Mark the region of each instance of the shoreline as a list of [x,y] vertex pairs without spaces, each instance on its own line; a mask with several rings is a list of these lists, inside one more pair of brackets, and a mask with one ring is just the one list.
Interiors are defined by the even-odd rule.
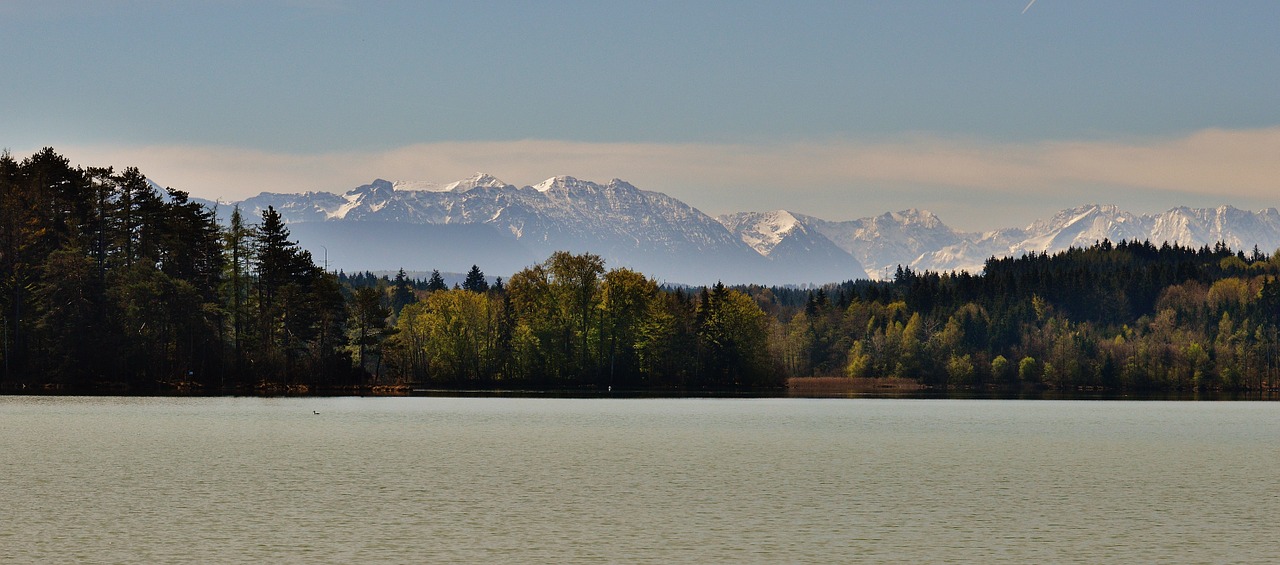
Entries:
[[327,386],[286,385],[266,384],[254,387],[242,387],[213,390],[187,383],[159,383],[151,390],[134,390],[123,383],[102,382],[88,387],[73,387],[56,383],[0,383],[0,396],[121,396],[154,397],[482,397],[609,398],[872,398],[929,399],[1100,400],[1237,400],[1280,401],[1280,390],[1271,388],[1255,390],[1199,390],[1107,389],[1100,387],[1080,387],[1068,390],[1032,385],[955,388],[938,388],[909,379],[898,378],[792,377],[787,379],[784,387],[715,389],[671,388],[604,389],[593,387],[456,387],[422,384]]

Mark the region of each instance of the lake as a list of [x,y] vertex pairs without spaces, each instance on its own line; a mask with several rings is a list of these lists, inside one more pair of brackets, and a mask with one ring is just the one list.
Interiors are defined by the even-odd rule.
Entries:
[[6,396],[0,400],[0,543],[5,563],[52,562],[350,563],[361,562],[663,563],[1000,562],[1162,562],[1255,563],[1280,561],[1280,404],[1272,402],[1182,402],[857,399],[365,398],[183,398]]

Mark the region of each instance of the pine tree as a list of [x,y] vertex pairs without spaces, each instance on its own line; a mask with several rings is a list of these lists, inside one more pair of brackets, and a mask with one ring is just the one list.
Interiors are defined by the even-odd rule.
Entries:
[[278,364],[275,371],[286,370],[289,363],[289,350],[297,345],[298,333],[291,331],[298,321],[295,317],[305,305],[302,284],[311,269],[310,254],[300,249],[297,244],[289,240],[290,234],[279,213],[269,206],[262,214],[262,221],[257,230],[255,246],[256,287],[259,351],[269,363]]
[[433,270],[429,279],[427,286],[427,292],[433,292],[447,290],[447,286],[438,270]]
[[474,264],[463,281],[462,288],[466,290],[479,293],[483,293],[489,291],[489,285],[482,271]]
[[[381,344],[386,335],[387,324],[391,311],[383,302],[384,295],[375,287],[356,288],[349,305],[352,339],[356,344],[357,366],[374,375],[376,382],[381,364]],[[377,360],[371,367],[370,360],[371,356]]]
[[251,315],[248,310],[250,284],[249,275],[251,266],[254,262],[252,242],[256,240],[256,233],[253,227],[245,224],[239,207],[237,204],[233,209],[229,224],[223,234],[225,255],[227,260],[227,271],[223,293],[231,332],[231,342],[237,375],[244,370],[245,343],[250,327]]
[[398,270],[392,285],[392,291],[390,303],[390,310],[392,314],[398,314],[405,305],[415,302],[416,298],[412,290],[412,284],[403,268]]
[[126,266],[142,260],[153,261],[160,260],[159,237],[163,230],[161,225],[165,210],[160,198],[138,169],[130,167],[116,177],[117,194],[111,216],[115,240],[116,251]]

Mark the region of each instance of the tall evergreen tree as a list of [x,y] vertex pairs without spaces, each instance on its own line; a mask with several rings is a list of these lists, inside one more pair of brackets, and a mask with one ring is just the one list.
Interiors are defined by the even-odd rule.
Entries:
[[116,177],[117,191],[113,209],[110,215],[116,237],[115,252],[121,263],[127,266],[142,260],[154,262],[160,259],[159,237],[163,230],[162,222],[165,211],[160,198],[142,173],[137,168],[129,167]]
[[363,287],[355,290],[349,305],[350,329],[357,355],[356,362],[359,367],[374,376],[376,382],[380,374],[382,356],[380,346],[386,335],[387,324],[391,311],[384,303],[384,295],[375,287]]
[[473,265],[462,284],[462,289],[474,292],[483,293],[489,291],[489,285],[482,271],[475,265]]
[[260,361],[269,365],[272,373],[288,372],[293,366],[291,362],[299,344],[298,335],[290,330],[296,325],[298,315],[303,313],[306,298],[303,287],[305,279],[311,270],[310,254],[300,249],[295,242],[289,241],[290,233],[278,212],[271,206],[262,213],[262,221],[257,230],[255,245],[256,288],[259,350]]
[[226,273],[223,293],[227,314],[235,373],[238,378],[246,371],[245,358],[246,343],[252,330],[250,306],[251,270],[254,260],[253,252],[256,235],[254,228],[244,222],[239,206],[233,208],[228,226],[223,232],[223,247],[226,260]]
[[390,308],[391,314],[396,315],[406,305],[417,300],[413,292],[412,284],[403,268],[400,268],[397,273],[394,280],[392,282],[390,304]]
[[427,284],[427,291],[432,292],[447,290],[447,286],[438,270],[433,269]]

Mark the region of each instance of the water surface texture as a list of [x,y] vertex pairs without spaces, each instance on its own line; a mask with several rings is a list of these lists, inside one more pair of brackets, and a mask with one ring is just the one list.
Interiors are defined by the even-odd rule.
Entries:
[[281,562],[768,562],[1252,562],[1280,562],[1280,403],[830,399],[292,398],[120,398],[0,397],[0,542],[5,562],[224,563]]

